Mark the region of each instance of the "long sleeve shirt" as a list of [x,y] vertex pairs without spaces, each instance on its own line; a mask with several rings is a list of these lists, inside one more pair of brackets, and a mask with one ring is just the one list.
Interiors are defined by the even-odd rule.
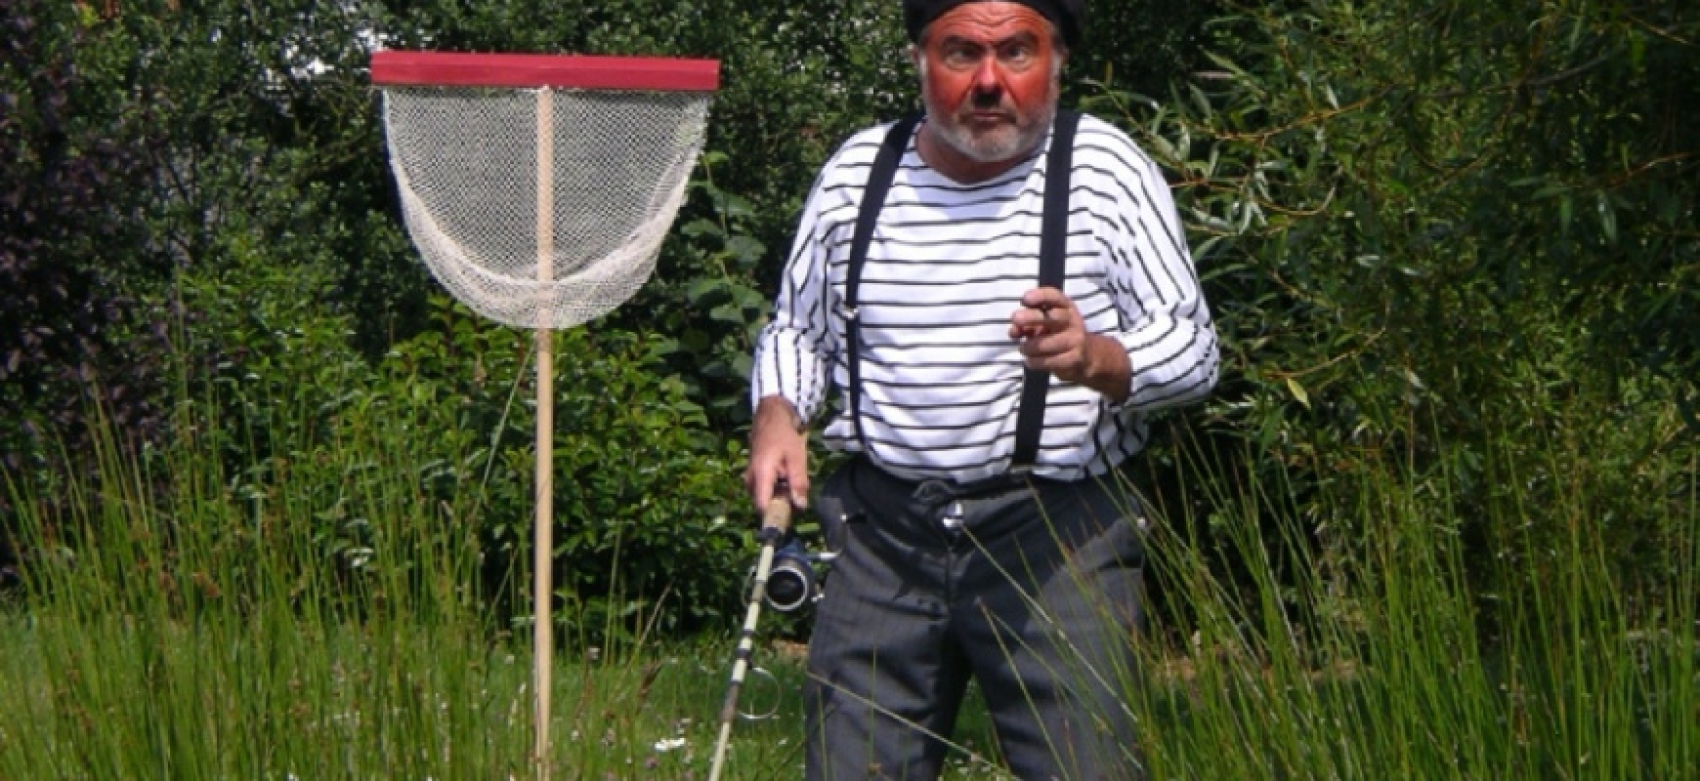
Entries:
[[[1037,285],[1047,142],[1021,163],[991,180],[963,185],[926,166],[912,138],[900,162],[871,240],[859,291],[861,414],[868,458],[890,473],[913,479],[973,480],[1003,473],[1011,466],[1024,360],[1007,331],[1023,294]],[[1082,116],[1073,157],[1064,291],[1080,310],[1088,330],[1114,338],[1127,352],[1132,368],[1128,398],[1119,404],[1084,386],[1051,378],[1035,475],[1066,481],[1101,474],[1143,449],[1148,433],[1144,413],[1201,399],[1214,387],[1218,373],[1218,343],[1167,185],[1153,162],[1121,131],[1090,116]],[[750,400],[780,394],[808,421],[821,411],[834,387],[843,399],[822,433],[829,448],[864,450],[850,414],[843,295],[860,198],[886,125],[856,133],[825,163],[806,202],[770,320],[757,339]]]

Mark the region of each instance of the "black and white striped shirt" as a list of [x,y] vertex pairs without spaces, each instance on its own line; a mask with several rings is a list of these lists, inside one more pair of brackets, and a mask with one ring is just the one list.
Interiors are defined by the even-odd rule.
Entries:
[[[972,480],[1004,473],[1011,463],[1024,362],[1007,329],[1023,294],[1037,285],[1044,185],[1045,149],[990,181],[960,185],[925,166],[911,138],[873,233],[860,287],[862,420],[872,461],[898,477]],[[1102,473],[1143,448],[1147,435],[1143,412],[1200,399],[1217,381],[1218,345],[1169,192],[1156,166],[1124,133],[1090,115],[1081,117],[1073,158],[1065,291],[1082,313],[1088,330],[1112,336],[1126,348],[1133,368],[1129,400],[1117,405],[1085,386],[1051,379],[1035,474],[1067,481]],[[851,242],[863,189],[887,125],[853,135],[824,166],[807,201],[770,322],[759,335],[752,374],[752,405],[769,395],[783,395],[807,421],[820,411],[831,385],[845,392],[848,379],[842,311]],[[851,416],[842,410],[828,423],[823,439],[834,450],[862,450]]]

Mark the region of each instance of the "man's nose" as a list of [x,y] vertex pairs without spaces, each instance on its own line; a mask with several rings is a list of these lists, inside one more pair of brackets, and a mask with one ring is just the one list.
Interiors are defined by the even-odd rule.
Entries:
[[983,93],[996,94],[1002,87],[1002,78],[996,56],[984,56],[980,61],[973,74],[973,86],[976,92]]

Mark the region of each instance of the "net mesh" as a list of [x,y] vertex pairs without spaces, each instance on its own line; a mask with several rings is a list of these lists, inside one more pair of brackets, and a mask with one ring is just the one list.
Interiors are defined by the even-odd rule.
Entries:
[[[688,178],[702,143],[710,93],[422,87],[385,88],[384,118],[392,168],[409,233],[434,276],[459,300],[480,314],[504,324],[528,328],[568,328],[606,313],[630,298],[652,273],[658,252],[684,195]],[[540,200],[539,170],[551,185]]]

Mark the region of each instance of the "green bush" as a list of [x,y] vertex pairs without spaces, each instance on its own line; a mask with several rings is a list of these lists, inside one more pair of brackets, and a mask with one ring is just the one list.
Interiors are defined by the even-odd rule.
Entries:
[[[0,4],[0,234],[0,366],[0,469],[47,478],[51,451],[62,442],[77,450],[87,449],[90,425],[83,413],[89,402],[98,401],[134,442],[157,436],[163,422],[159,403],[165,362],[158,307],[142,296],[169,274],[168,254],[150,241],[139,211],[146,206],[153,156],[159,150],[158,111],[144,101],[133,101],[121,86],[125,65],[114,53],[113,41],[87,6],[31,0],[6,0]],[[9,526],[10,506],[0,495],[0,531]],[[9,559],[0,541],[0,567]]]
[[[1208,28],[1209,67],[1154,97],[1106,81],[1090,105],[1120,121],[1169,169],[1223,342],[1227,379],[1193,424],[1217,440],[1249,439],[1253,472],[1290,489],[1316,545],[1361,546],[1363,516],[1337,517],[1320,499],[1396,462],[1458,508],[1456,528],[1435,531],[1462,535],[1472,577],[1482,577],[1506,557],[1522,556],[1492,519],[1512,496],[1547,505],[1584,496],[1590,523],[1611,526],[1602,554],[1629,580],[1669,570],[1670,521],[1695,469],[1688,454],[1698,428],[1684,428],[1678,411],[1693,391],[1692,350],[1679,345],[1700,328],[1692,307],[1675,337],[1668,307],[1649,298],[1687,298],[1697,266],[1693,235],[1670,218],[1692,212],[1697,193],[1682,142],[1664,132],[1683,110],[1650,100],[1675,86],[1642,91],[1653,63],[1685,72],[1700,65],[1700,55],[1669,33],[1697,29],[1693,13],[1621,7],[1596,12],[1566,4],[1385,3],[1369,9],[1345,2],[1299,4],[1237,4]],[[1568,442],[1602,468],[1578,476],[1540,456],[1551,442]],[[1574,517],[1535,515],[1544,535],[1562,539]],[[1606,266],[1626,272],[1609,282],[1595,276]]]
[[[535,391],[532,332],[495,326],[439,295],[433,306],[433,327],[397,345],[374,364],[352,345],[350,318],[326,303],[336,282],[316,264],[290,262],[236,230],[222,249],[233,261],[219,274],[184,274],[180,290],[185,305],[201,317],[187,332],[180,354],[208,358],[189,367],[184,425],[208,428],[231,492],[248,498],[266,523],[302,527],[320,556],[340,562],[350,578],[375,565],[406,569],[407,562],[374,562],[374,508],[361,508],[355,498],[368,481],[404,480],[430,511],[421,524],[453,524],[475,538],[482,549],[481,595],[498,615],[521,619],[531,611],[528,588],[534,513]],[[577,642],[599,642],[647,628],[676,634],[724,618],[741,582],[740,524],[726,522],[737,500],[739,452],[708,428],[701,408],[689,399],[683,382],[660,366],[670,340],[619,331],[602,333],[594,326],[555,334],[555,556],[561,620]],[[378,466],[386,454],[406,454],[416,473],[397,477]]]
[[[676,634],[728,618],[746,567],[740,451],[707,427],[702,409],[688,397],[683,380],[662,369],[662,358],[673,342],[660,336],[601,330],[593,325],[554,334],[554,525],[556,586],[570,634],[584,641],[605,642],[648,627]],[[417,403],[438,408],[436,425],[466,432],[480,442],[480,467],[457,478],[458,490],[482,491],[476,519],[503,574],[530,558],[534,513],[535,391],[531,333],[494,326],[440,299],[435,328],[399,345],[386,362],[407,377],[442,377],[433,396]],[[529,609],[523,589],[502,599],[510,610]]]

